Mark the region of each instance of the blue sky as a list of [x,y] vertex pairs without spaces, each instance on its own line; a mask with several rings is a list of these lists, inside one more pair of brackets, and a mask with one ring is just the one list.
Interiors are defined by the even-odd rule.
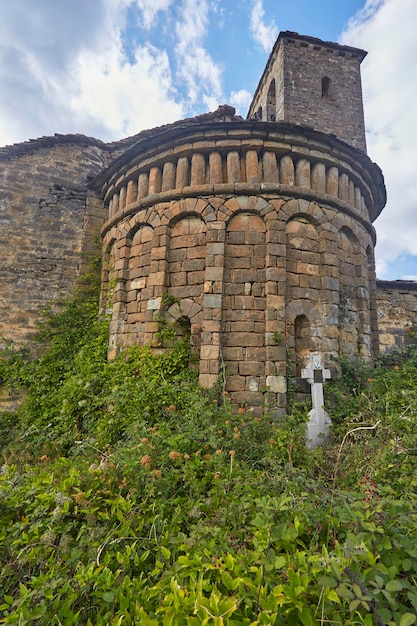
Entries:
[[414,172],[417,160],[417,73],[414,66],[417,58],[417,0],[0,0],[0,146],[55,133],[81,133],[108,141],[134,134],[142,130],[215,109],[222,103],[232,104],[243,117],[279,30],[288,30],[363,48],[369,53],[362,66],[365,113],[369,156],[384,170],[388,194],[387,206],[375,224],[378,237],[376,252],[378,277],[386,279],[417,278],[417,178]]

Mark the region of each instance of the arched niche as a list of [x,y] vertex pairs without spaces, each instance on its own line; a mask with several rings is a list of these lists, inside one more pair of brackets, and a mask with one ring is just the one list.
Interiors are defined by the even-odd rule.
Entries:
[[361,350],[360,346],[363,339],[363,318],[361,314],[361,306],[358,297],[358,289],[361,283],[360,273],[363,266],[363,260],[360,256],[360,246],[357,237],[349,227],[343,226],[338,234],[339,302],[339,355],[354,356],[359,354]]
[[226,390],[233,392],[234,401],[244,403],[261,404],[263,400],[261,389],[265,383],[265,324],[266,302],[265,293],[266,227],[264,221],[259,215],[243,212],[234,215],[227,224],[226,233],[224,281],[223,286],[222,338],[223,352],[226,370]]
[[140,321],[136,315],[140,313],[145,314],[148,296],[147,292],[151,263],[151,256],[153,244],[154,230],[149,224],[142,224],[129,234],[128,240],[130,241],[128,261],[128,279],[126,287],[127,291],[127,300],[130,302],[137,302],[137,307],[130,306],[130,313],[136,316],[136,321]]
[[287,290],[287,302],[301,298],[314,302],[320,300],[321,282],[320,245],[318,229],[314,223],[303,215],[296,215],[287,222],[286,227],[286,268]]
[[171,227],[168,257],[168,288],[169,294],[176,298],[191,298],[200,305],[202,304],[202,297],[204,281],[206,253],[206,225],[203,219],[197,215],[182,215]]

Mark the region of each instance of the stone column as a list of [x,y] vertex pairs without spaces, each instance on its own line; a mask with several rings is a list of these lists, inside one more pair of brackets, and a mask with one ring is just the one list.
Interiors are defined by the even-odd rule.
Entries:
[[149,189],[149,176],[147,172],[143,172],[139,174],[138,181],[138,193],[137,198],[138,200],[142,199],[148,195]]
[[137,197],[138,189],[138,185],[136,180],[130,180],[127,185],[126,204],[127,205],[128,205],[136,201]]

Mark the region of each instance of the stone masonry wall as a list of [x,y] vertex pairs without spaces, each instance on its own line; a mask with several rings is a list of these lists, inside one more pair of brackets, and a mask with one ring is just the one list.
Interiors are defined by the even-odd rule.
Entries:
[[301,36],[294,33],[281,33],[274,47],[250,108],[248,117],[253,117],[261,108],[263,121],[283,121],[310,127],[336,136],[366,153],[366,147],[360,70],[360,64],[366,53],[361,50],[322,41],[314,38]]
[[21,344],[30,338],[42,309],[60,296],[72,292],[83,262],[83,254],[97,254],[99,242],[98,235],[103,219],[103,207],[91,193],[87,199],[87,186],[89,181],[101,171],[106,164],[105,152],[96,142],[81,138],[69,143],[69,139],[49,138],[0,150],[0,248],[2,252],[2,262],[0,268],[0,338]]
[[210,387],[221,377],[234,402],[251,406],[260,413],[266,404],[284,411],[287,379],[298,375],[311,353],[319,354],[326,365],[342,354],[371,357],[378,351],[373,254],[374,233],[369,216],[378,214],[385,199],[380,172],[366,156],[332,138],[285,124],[252,123],[236,119],[231,122],[218,121],[155,136],[154,141],[136,145],[113,164],[112,173],[95,182],[96,194],[101,193],[110,215],[103,230],[104,257],[103,304],[111,313],[109,357],[128,344],[150,344],[158,347],[158,323],[162,316],[167,322],[188,319],[192,344],[199,352],[200,384]]
[[403,348],[407,343],[407,336],[411,327],[417,325],[417,283],[399,280],[397,281],[377,281],[377,297],[378,319],[379,337],[381,352],[387,352],[392,349]]

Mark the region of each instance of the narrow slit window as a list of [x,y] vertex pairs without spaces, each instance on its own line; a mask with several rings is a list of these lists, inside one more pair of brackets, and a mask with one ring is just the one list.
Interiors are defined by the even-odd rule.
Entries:
[[267,121],[276,122],[276,98],[275,79],[273,79],[270,84],[268,91],[267,98]]
[[329,77],[326,76],[322,78],[322,97],[328,97],[330,93],[330,91],[331,81]]

